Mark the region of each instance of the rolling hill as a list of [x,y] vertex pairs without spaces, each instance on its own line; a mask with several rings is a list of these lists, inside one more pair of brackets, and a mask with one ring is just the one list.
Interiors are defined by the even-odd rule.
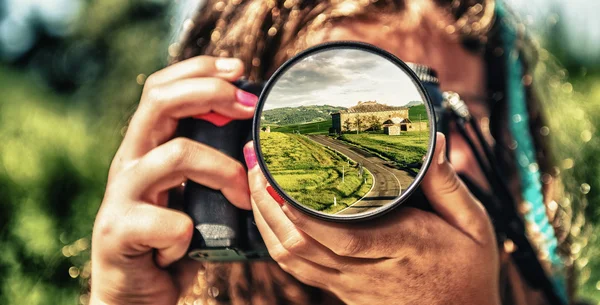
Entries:
[[271,131],[276,132],[289,133],[312,134],[327,134],[329,130],[332,126],[332,122],[330,118],[329,120],[300,124],[293,124],[271,128]]
[[413,122],[418,122],[420,117],[421,121],[427,121],[428,119],[427,112],[425,107],[422,103],[421,105],[413,106],[409,108],[409,119]]
[[263,119],[263,123],[268,124],[284,125],[308,123],[316,122],[320,121],[331,120],[331,114],[345,109],[344,107],[340,107],[327,105],[321,105],[319,106],[311,106],[289,107],[280,108],[263,111],[262,115]]
[[412,101],[408,103],[404,106],[407,107],[411,107],[416,106],[423,105],[423,101]]
[[[322,119],[310,122],[286,124],[282,123],[274,123],[267,121],[267,117],[265,113],[271,112],[275,110],[284,110],[280,112],[275,112],[275,115],[282,114],[281,118],[285,118],[286,109],[295,110],[299,108],[278,108],[280,109],[269,110],[262,113],[265,118],[266,119],[262,122],[263,126],[270,125],[273,132],[291,133],[310,134],[327,134],[332,125],[331,116],[324,111],[326,114],[317,116]],[[427,112],[423,104],[409,108],[409,117],[411,121],[418,122],[419,118],[423,121],[428,121]],[[342,107],[322,106],[312,106],[307,108],[332,107],[329,109],[338,108],[344,109]],[[311,112],[311,110],[306,112]],[[321,114],[323,113],[317,112]]]

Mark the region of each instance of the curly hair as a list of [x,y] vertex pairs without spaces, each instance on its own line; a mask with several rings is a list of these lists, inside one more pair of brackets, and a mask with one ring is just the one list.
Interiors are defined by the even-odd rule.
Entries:
[[[377,20],[390,27],[411,30],[424,25],[432,26],[461,42],[465,49],[483,54],[487,67],[487,90],[489,97],[495,101],[489,123],[490,132],[494,138],[496,154],[506,161],[503,167],[509,169],[506,175],[513,178],[516,174],[515,159],[511,149],[511,139],[507,132],[507,114],[505,98],[505,66],[497,21],[494,14],[495,0],[431,0],[431,3],[442,9],[451,22],[432,21],[409,0],[310,0],[306,1],[294,0],[207,0],[193,18],[186,19],[181,25],[178,41],[170,46],[169,52],[172,63],[202,54],[223,57],[236,57],[244,62],[247,79],[254,81],[264,81],[285,61],[311,44],[317,30],[326,29],[347,20]],[[274,265],[266,263],[254,264],[239,263],[233,264],[211,264],[206,265],[192,291],[182,302],[199,299],[216,304],[314,304],[323,300],[327,295],[300,283]],[[526,55],[524,83],[527,89],[530,120],[530,130],[534,140],[539,167],[542,173],[555,176],[554,165],[547,138],[541,136],[540,129],[546,125],[540,102],[529,81],[535,60],[535,49],[521,30],[520,51]],[[565,250],[568,245],[565,236],[569,233],[559,227],[565,224],[555,217],[553,222]],[[545,198],[551,198],[552,190],[549,183],[543,183]]]

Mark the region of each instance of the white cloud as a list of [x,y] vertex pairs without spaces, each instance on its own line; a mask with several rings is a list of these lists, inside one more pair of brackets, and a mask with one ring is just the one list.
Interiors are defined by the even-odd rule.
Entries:
[[271,90],[264,108],[269,109],[285,107],[293,107],[313,105],[328,105],[348,107],[355,105],[358,101],[373,100],[393,106],[402,106],[411,101],[422,100],[420,93],[406,73],[393,63],[383,57],[367,51],[331,49],[310,56],[290,67],[277,81]]

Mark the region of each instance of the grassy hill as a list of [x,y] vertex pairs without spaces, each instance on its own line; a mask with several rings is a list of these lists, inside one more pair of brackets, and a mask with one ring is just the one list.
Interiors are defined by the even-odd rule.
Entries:
[[321,105],[319,106],[311,106],[289,107],[280,108],[263,111],[262,115],[264,124],[269,124],[284,125],[308,123],[327,120],[331,120],[331,114],[345,109],[344,107],[331,106],[327,105]]
[[[301,135],[273,132],[269,133],[261,132],[260,137],[263,156],[268,168],[274,179],[288,194],[307,207],[327,213],[334,213],[341,210],[355,202],[368,193],[373,183],[372,176],[367,170],[360,174],[356,162],[349,160],[344,156]],[[337,205],[333,204],[336,197]]]
[[409,119],[413,122],[418,122],[419,120],[419,115],[421,115],[421,120],[426,122],[428,118],[426,109],[424,105],[417,105],[419,106],[414,106],[409,108]]
[[332,123],[331,119],[323,121],[301,124],[294,124],[276,127],[272,127],[270,131],[276,132],[289,133],[293,133],[297,132],[303,134],[327,134],[330,127],[332,127]]
[[418,165],[419,168],[422,163],[422,158],[427,154],[427,147],[429,140],[429,136],[428,131],[419,132],[416,131],[412,132],[405,132],[395,136],[390,136],[382,134],[371,134],[367,133],[357,134],[343,134],[340,139],[369,149],[395,161],[398,164],[405,167],[413,167]]

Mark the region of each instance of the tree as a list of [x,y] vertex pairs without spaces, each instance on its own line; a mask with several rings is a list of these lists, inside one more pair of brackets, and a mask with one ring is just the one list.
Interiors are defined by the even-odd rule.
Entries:
[[344,124],[343,124],[345,131],[350,131],[351,129],[354,125],[350,120],[350,118],[346,118],[348,119],[344,120]]
[[365,119],[359,115],[357,114],[355,117],[355,124],[357,128],[357,133],[359,133],[364,125],[365,125]]
[[382,125],[382,124],[380,120],[376,115],[373,115],[368,118],[368,122],[370,125],[370,127],[373,131],[377,131],[381,129]]

